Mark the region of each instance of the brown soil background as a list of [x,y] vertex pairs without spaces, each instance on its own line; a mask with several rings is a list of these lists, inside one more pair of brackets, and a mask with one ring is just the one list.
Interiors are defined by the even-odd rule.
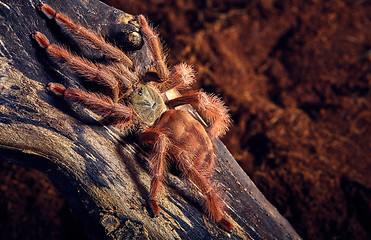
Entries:
[[[157,28],[168,48],[170,65],[184,61],[195,66],[198,80],[194,87],[218,94],[230,108],[234,124],[223,140],[236,159],[271,203],[284,215],[304,239],[371,239],[371,233],[371,89],[371,1],[305,0],[278,1],[272,0],[249,1],[243,0],[215,1],[155,0],[107,0],[106,2],[133,14],[145,13]],[[36,171],[1,163],[0,174],[0,239],[80,239],[84,237],[79,225],[69,211],[65,200],[53,187],[44,175]]]

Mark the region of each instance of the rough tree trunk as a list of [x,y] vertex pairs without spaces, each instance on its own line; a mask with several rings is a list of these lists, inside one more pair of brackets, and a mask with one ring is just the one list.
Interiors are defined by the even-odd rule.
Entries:
[[[0,1],[0,158],[9,162],[23,164],[44,172],[61,192],[66,195],[74,212],[86,228],[92,239],[122,239],[126,238],[161,239],[226,239],[300,239],[292,227],[262,195],[249,178],[238,165],[220,140],[215,142],[217,159],[215,178],[224,192],[230,218],[236,227],[232,234],[227,234],[201,213],[200,196],[176,176],[168,174],[167,178],[168,182],[159,201],[162,213],[158,218],[152,218],[147,205],[150,181],[146,159],[147,153],[139,147],[135,137],[124,136],[112,126],[103,126],[94,120],[95,115],[75,105],[71,105],[47,93],[44,86],[50,81],[77,84],[76,75],[67,69],[55,63],[37,47],[30,37],[31,33],[37,30],[44,33],[53,42],[68,42],[73,50],[86,51],[61,31],[57,25],[46,19],[36,9],[37,1],[13,0]],[[96,0],[56,0],[45,1],[77,22],[105,35],[116,20],[127,15]],[[131,55],[142,63],[146,61],[145,47]]]

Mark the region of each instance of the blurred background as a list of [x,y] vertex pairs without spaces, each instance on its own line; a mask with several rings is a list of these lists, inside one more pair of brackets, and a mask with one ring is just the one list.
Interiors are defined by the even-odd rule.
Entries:
[[[183,61],[195,66],[198,80],[194,86],[219,95],[229,107],[235,125],[222,140],[242,167],[262,192],[304,239],[371,239],[371,71],[371,2],[364,0],[330,0],[326,1],[310,0],[279,1],[275,0],[208,0],[204,1],[188,0],[105,0],[106,3],[129,13],[146,15],[158,30],[168,50],[169,66]],[[39,172],[0,162],[0,236],[16,239],[82,239],[86,238],[79,225],[69,211],[67,202],[54,188],[45,176]]]

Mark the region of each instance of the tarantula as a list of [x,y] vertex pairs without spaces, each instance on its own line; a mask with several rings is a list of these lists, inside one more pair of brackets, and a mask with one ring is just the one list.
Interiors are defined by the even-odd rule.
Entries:
[[[167,170],[167,164],[170,159],[175,162],[185,178],[193,182],[204,196],[204,208],[211,218],[227,231],[231,231],[234,227],[226,218],[224,204],[220,197],[217,189],[213,184],[211,178],[214,166],[214,158],[213,139],[221,136],[226,133],[231,121],[227,109],[219,98],[201,91],[189,91],[173,99],[168,99],[165,93],[171,89],[184,90],[194,82],[195,76],[193,69],[188,65],[181,63],[169,69],[157,34],[148,24],[144,16],[140,15],[136,17],[141,32],[150,50],[153,60],[153,66],[145,72],[138,72],[134,63],[123,51],[107,42],[100,36],[74,22],[66,16],[57,12],[47,4],[41,3],[38,9],[50,19],[54,19],[57,23],[93,49],[103,53],[108,63],[96,63],[72,53],[64,48],[50,43],[48,39],[40,32],[36,32],[32,35],[40,47],[44,49],[55,60],[64,64],[77,73],[83,78],[104,88],[106,94],[89,92],[75,88],[69,88],[57,83],[48,83],[47,90],[70,101],[79,102],[104,117],[105,121],[115,124],[124,129],[135,128],[142,144],[152,148],[149,160],[152,178],[150,188],[149,202],[155,216],[161,213],[156,200]],[[175,108],[186,104],[190,104],[209,125],[204,125],[187,111]]]

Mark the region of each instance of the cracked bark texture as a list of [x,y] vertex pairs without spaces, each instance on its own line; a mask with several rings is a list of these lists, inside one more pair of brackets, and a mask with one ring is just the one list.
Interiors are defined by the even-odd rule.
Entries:
[[[31,33],[37,30],[44,33],[52,43],[67,44],[71,49],[91,58],[100,58],[99,54],[89,51],[68,35],[54,23],[41,15],[36,9],[37,1],[7,0],[0,3],[0,159],[34,168],[46,174],[57,188],[67,197],[74,213],[83,224],[92,239],[279,239],[301,239],[290,225],[264,197],[230,154],[221,141],[217,140],[215,144],[217,158],[215,178],[224,194],[228,209],[229,218],[235,226],[235,230],[230,234],[218,228],[216,224],[203,215],[200,203],[201,196],[175,175],[168,174],[167,181],[159,201],[161,212],[160,217],[152,218],[147,203],[151,178],[148,171],[147,154],[140,146],[134,136],[125,136],[112,126],[103,126],[96,121],[97,116],[76,104],[70,104],[47,93],[44,88],[48,82],[61,82],[67,85],[79,85],[79,81],[74,73],[51,60],[31,39]],[[94,0],[58,0],[46,2],[59,11],[64,13],[74,20],[95,31],[106,35],[118,20],[127,18],[127,14]],[[148,50],[144,45],[142,49],[132,52],[130,56],[142,66],[149,64]]]

